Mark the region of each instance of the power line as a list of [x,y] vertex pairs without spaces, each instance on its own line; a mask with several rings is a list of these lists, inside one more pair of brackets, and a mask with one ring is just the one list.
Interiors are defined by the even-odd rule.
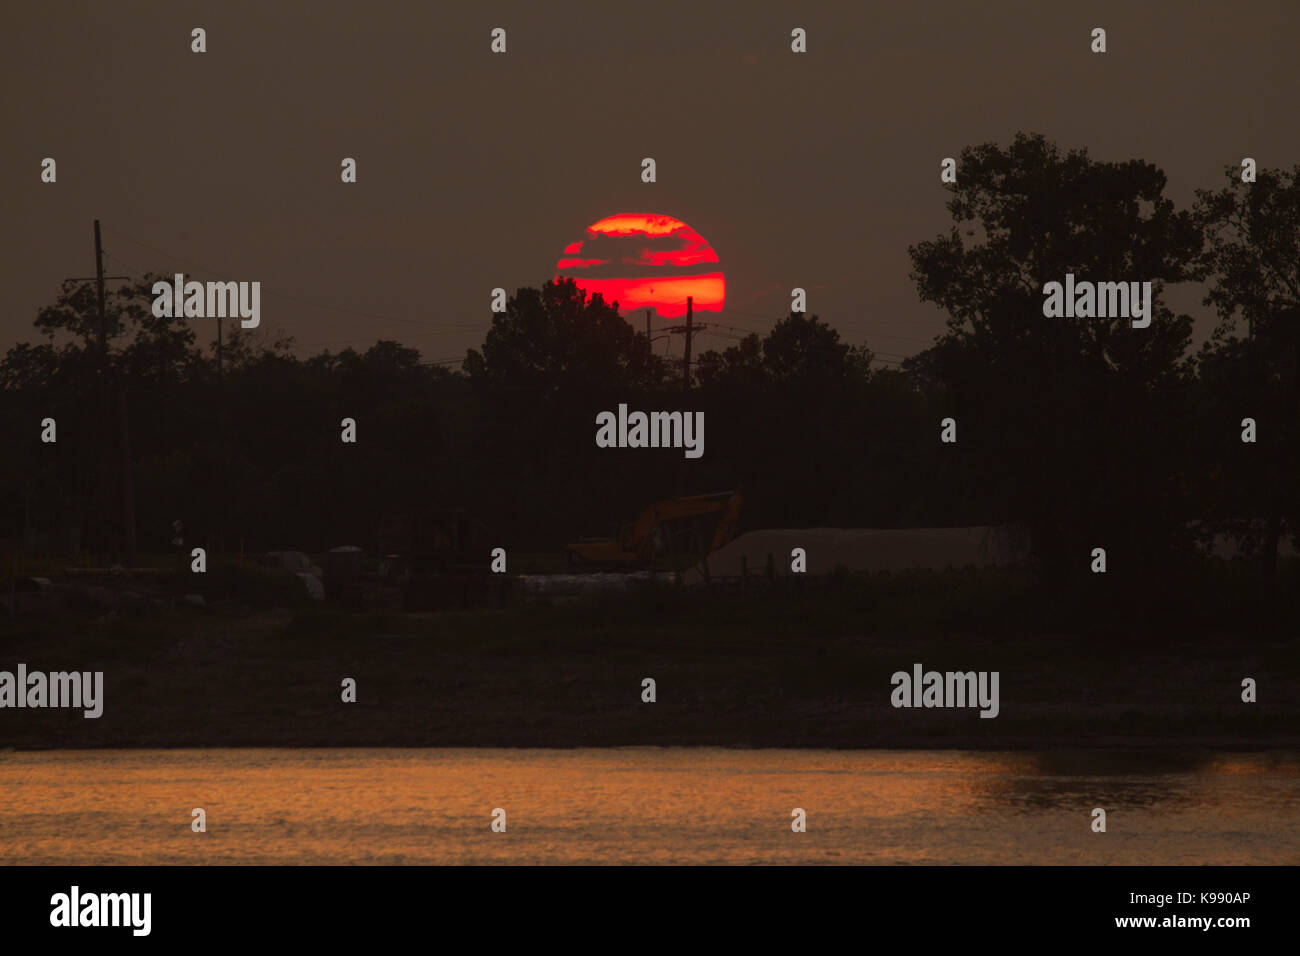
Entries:
[[[896,355],[892,357],[886,357],[892,353],[881,353],[870,350],[872,354],[872,362],[895,367],[901,367],[902,363],[909,357]],[[710,330],[707,334],[711,334],[734,341],[745,341],[742,337],[723,332],[719,332]],[[815,346],[815,348],[828,348],[832,346]]]
[[[484,329],[483,323],[462,323],[440,322],[433,328],[429,320],[408,318],[314,302],[289,293],[274,291],[267,296],[293,302],[315,309],[402,324],[423,326],[424,330],[409,336],[416,339],[433,335],[440,335],[447,329]],[[149,251],[175,262],[190,265],[190,271],[216,277],[228,275],[229,271],[213,269],[188,258],[176,256],[120,230],[115,230],[115,234]],[[713,330],[722,329],[741,335],[727,337],[741,342],[745,336],[763,334],[757,330],[715,322],[711,322],[707,331],[713,334],[723,334]],[[305,348],[313,348],[360,344],[368,340],[360,339],[343,339],[326,341],[295,341],[295,345]],[[788,315],[775,318],[734,308],[723,309],[722,315],[737,315],[760,320],[774,325],[784,321]],[[909,356],[872,349],[873,356],[877,356],[884,364],[896,364],[888,358],[903,360]],[[134,265],[105,250],[104,255],[133,271],[139,271]],[[705,326],[694,326],[691,335],[707,333]],[[665,340],[665,357],[671,353],[671,345]],[[663,330],[669,333],[685,331],[679,327]],[[443,364],[464,359],[454,359],[431,364]],[[879,336],[903,340],[901,336]]]
[[[919,351],[929,348],[933,342],[924,342],[913,336],[902,336],[894,334],[881,332],[868,332],[866,337],[869,342],[880,338],[903,342],[914,347]],[[775,318],[728,307],[721,313],[729,316],[738,315],[761,320],[774,324],[784,321],[788,315]],[[757,334],[754,329],[746,329],[723,325],[723,327],[743,332]]]
[[[882,351],[871,347],[869,343],[874,339],[885,338],[905,342],[910,345],[915,345],[919,351],[929,347],[929,343],[922,343],[911,337],[894,335],[886,333],[872,332],[867,335],[868,348],[876,355],[891,355],[904,359],[910,356]],[[788,318],[790,314],[775,318],[728,307],[723,309],[721,314],[729,316],[738,315],[761,320],[775,325]],[[711,323],[713,326],[748,335],[753,334],[757,335],[762,334],[759,330],[729,325],[715,321]]]

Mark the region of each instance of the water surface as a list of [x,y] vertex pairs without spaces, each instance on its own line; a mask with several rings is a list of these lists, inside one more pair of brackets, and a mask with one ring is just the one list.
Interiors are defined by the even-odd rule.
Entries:
[[[564,750],[448,749],[280,749],[0,752],[0,863],[79,864],[777,863],[1294,864],[1300,861],[1300,757],[1274,754],[1026,753],[1018,752],[739,750],[704,748],[623,748]],[[206,809],[208,833],[191,833],[191,809]],[[1107,809],[1107,833],[1090,831],[1092,808]],[[791,833],[791,810],[807,810],[807,833]],[[490,815],[498,807],[506,810],[507,833],[492,833]]]

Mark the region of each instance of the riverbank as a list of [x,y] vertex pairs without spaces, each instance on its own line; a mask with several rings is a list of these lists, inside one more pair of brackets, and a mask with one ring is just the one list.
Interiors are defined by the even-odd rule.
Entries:
[[[1065,633],[1044,630],[1007,595],[982,598],[956,579],[943,583],[944,594],[858,591],[774,594],[760,600],[719,599],[658,589],[565,606],[516,605],[499,610],[426,614],[353,614],[324,608],[212,610],[182,607],[139,617],[55,617],[6,625],[0,633],[0,669],[104,671],[103,716],[85,720],[79,710],[0,709],[0,748],[327,747],[512,747],[673,746],[974,749],[1119,748],[1295,749],[1300,746],[1300,656],[1287,633],[1206,628],[1198,632],[1100,625]],[[999,672],[999,716],[981,720],[977,708],[894,708],[891,675],[919,664],[926,670]],[[1244,678],[1257,682],[1258,703],[1242,702]],[[356,703],[343,702],[345,678],[356,681]],[[655,703],[642,701],[645,678],[655,680]]]

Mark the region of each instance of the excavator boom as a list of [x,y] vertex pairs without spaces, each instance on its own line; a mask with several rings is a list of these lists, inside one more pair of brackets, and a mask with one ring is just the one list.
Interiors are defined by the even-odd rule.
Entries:
[[[655,503],[644,510],[632,524],[621,531],[617,539],[581,540],[570,544],[567,549],[571,563],[581,563],[628,566],[653,564],[657,558],[664,556],[675,558],[681,555],[708,553],[724,545],[733,537],[741,506],[741,496],[734,491],[669,499]],[[702,528],[696,519],[715,514],[721,516],[711,530]]]

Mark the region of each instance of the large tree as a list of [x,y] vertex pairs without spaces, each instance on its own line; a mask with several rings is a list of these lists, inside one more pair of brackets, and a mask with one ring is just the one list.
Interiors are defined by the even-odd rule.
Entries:
[[792,312],[763,336],[751,333],[729,349],[702,353],[697,366],[701,397],[712,424],[711,463],[722,466],[718,479],[739,483],[746,493],[747,522],[760,526],[852,525],[890,521],[871,507],[881,501],[879,453],[891,445],[871,413],[881,404],[871,393],[873,355],[868,348],[843,341],[838,331],[817,316]]
[[1051,583],[1060,584],[1087,568],[1092,547],[1107,547],[1111,564],[1134,566],[1172,545],[1184,520],[1176,496],[1179,420],[1189,368],[1182,357],[1190,341],[1192,320],[1153,302],[1151,326],[1135,329],[1126,318],[1046,318],[1043,286],[1074,274],[1076,281],[1151,282],[1156,303],[1165,283],[1190,279],[1203,240],[1192,216],[1165,197],[1166,176],[1143,161],[1103,162],[1090,159],[1085,150],[1063,151],[1040,135],[1019,134],[1008,148],[989,144],[963,149],[947,206],[955,223],[947,234],[909,248],[919,296],[948,312],[947,331],[909,366],[944,390],[958,424],[958,444],[972,443],[980,462],[984,489],[1002,518],[1026,524],[1039,565]]
[[[1279,541],[1287,524],[1292,533],[1300,533],[1300,168],[1259,171],[1255,182],[1242,181],[1240,168],[1228,167],[1228,185],[1219,191],[1198,190],[1198,209],[1208,240],[1203,260],[1211,282],[1205,304],[1213,305],[1221,318],[1213,337],[1202,349],[1200,370],[1217,406],[1219,466],[1216,472],[1226,478],[1223,495],[1234,516],[1265,518],[1262,551],[1265,572],[1271,580],[1275,576]],[[1257,434],[1254,445],[1241,442],[1240,431],[1244,418],[1255,419]]]
[[508,301],[505,313],[495,313],[481,349],[469,349],[464,366],[475,402],[478,427],[469,451],[477,469],[476,494],[492,503],[488,525],[512,536],[507,545],[558,549],[566,540],[587,533],[608,533],[619,518],[629,518],[652,499],[678,494],[679,450],[619,452],[595,448],[595,415],[625,402],[635,408],[670,408],[681,396],[667,393],[664,361],[652,355],[647,340],[598,294],[588,297],[572,279],[559,279],[537,288],[520,288]]
[[23,524],[62,529],[86,528],[83,542],[107,551],[132,551],[135,523],[129,516],[132,508],[134,445],[147,440],[160,415],[133,416],[130,409],[158,411],[176,402],[179,386],[203,364],[190,323],[183,318],[157,318],[152,313],[152,275],[141,280],[106,289],[102,314],[94,285],[84,282],[66,281],[55,303],[39,310],[34,324],[47,341],[40,345],[19,344],[9,350],[0,366],[0,385],[16,403],[21,435],[36,437],[35,423],[48,417],[57,422],[58,442],[47,448],[23,447],[17,456],[39,463],[20,493],[24,502]]
[[548,282],[540,288],[521,288],[508,301],[505,313],[495,313],[481,350],[470,349],[463,368],[478,387],[502,387],[528,394],[531,403],[567,390],[637,387],[659,383],[663,373],[662,362],[650,354],[644,338],[619,314],[616,303],[606,303],[598,293],[588,298],[572,278]]

